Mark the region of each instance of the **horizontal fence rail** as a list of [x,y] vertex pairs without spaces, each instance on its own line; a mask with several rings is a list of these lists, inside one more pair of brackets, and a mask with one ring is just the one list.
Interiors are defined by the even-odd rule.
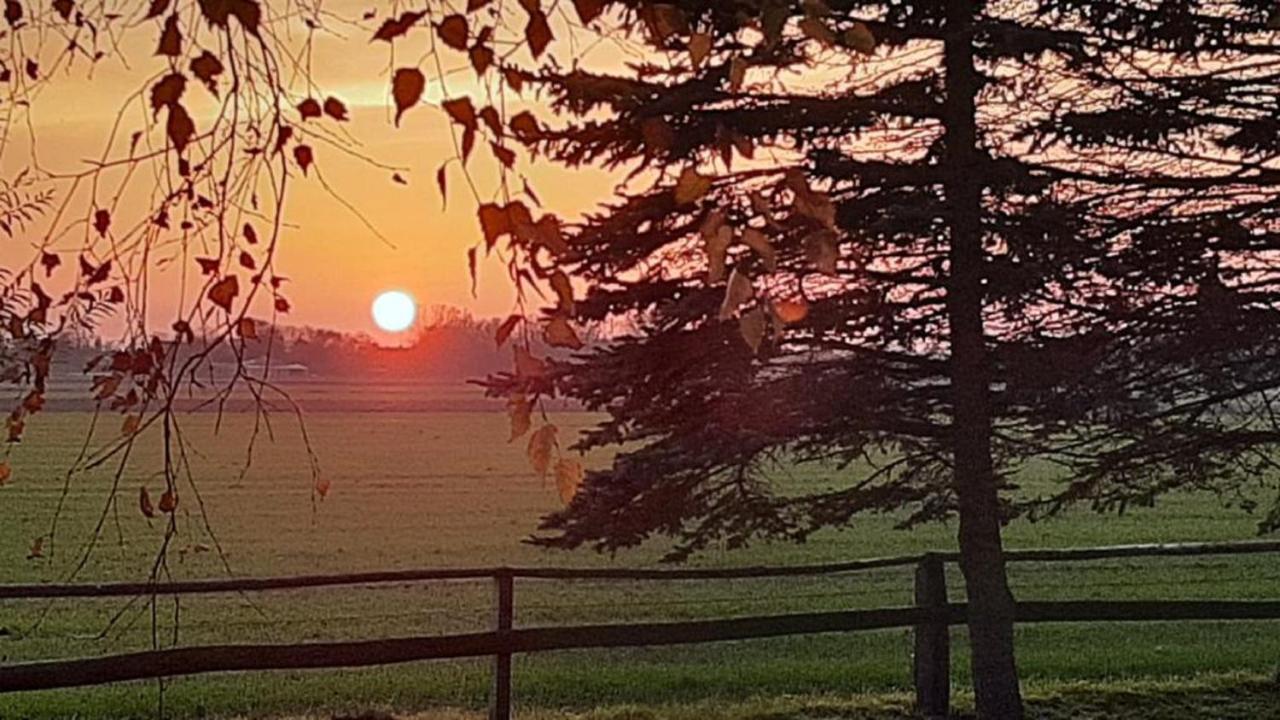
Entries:
[[[0,665],[0,693],[52,689],[219,672],[359,667],[456,658],[495,657],[491,717],[506,720],[511,716],[511,655],[557,650],[657,646],[719,642],[811,634],[914,628],[916,637],[914,659],[918,707],[925,716],[945,716],[949,709],[949,627],[967,622],[967,605],[947,602],[945,565],[959,560],[955,553],[924,554],[809,566],[655,570],[504,568],[431,570],[155,583],[0,585],[0,599],[45,599],[258,592],[312,588],[445,581],[494,580],[498,601],[494,632],[363,641],[266,645],[239,644],[165,649],[92,658]],[[825,575],[915,566],[915,606],[678,622],[514,628],[513,580],[716,580]],[[1280,600],[1240,601],[1193,600],[1115,601],[1018,601],[1015,618],[1018,623],[1069,622],[1147,622],[1205,620],[1280,620]],[[1238,555],[1280,552],[1280,541],[1212,544],[1136,545],[1073,549],[1008,551],[1009,562],[1069,562],[1107,559]]]
[[[732,568],[696,569],[532,568],[509,567],[436,569],[259,578],[240,578],[152,583],[9,584],[0,586],[0,600],[189,595],[276,591],[351,586],[432,582],[489,580],[505,574],[515,579],[544,580],[642,580],[651,581],[755,579],[842,574],[888,568],[916,566],[927,558],[935,558],[948,563],[959,562],[958,552],[926,553],[825,564],[772,567],[763,566]],[[1007,562],[1063,562],[1133,558],[1241,555],[1245,554],[1280,553],[1280,541],[1128,545],[1087,548],[1006,551]]]

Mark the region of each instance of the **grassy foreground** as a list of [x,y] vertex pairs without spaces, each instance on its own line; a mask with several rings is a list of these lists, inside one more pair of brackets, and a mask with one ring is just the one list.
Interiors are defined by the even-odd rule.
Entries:
[[[209,522],[197,511],[193,488],[183,488],[179,548],[192,548],[170,566],[174,578],[224,577],[228,573],[214,554],[194,549],[219,538],[236,575],[271,575],[476,565],[652,566],[660,547],[610,556],[546,553],[520,543],[558,502],[555,490],[529,474],[520,444],[508,445],[505,415],[478,406],[468,411],[326,411],[309,415],[307,429],[333,492],[312,512],[311,482],[298,431],[283,414],[273,417],[274,444],[261,439],[249,470],[243,471],[251,416],[228,417],[217,435],[211,416],[191,416],[183,428],[200,452],[190,458]],[[147,602],[0,602],[0,663],[110,654],[172,644],[289,643],[483,631],[492,621],[492,588],[486,583],[458,583],[194,598],[148,606]],[[553,653],[517,658],[515,681],[521,716],[665,702],[682,707],[732,707],[756,697],[851,697],[904,691],[910,684],[910,637],[904,630],[666,648]],[[43,559],[26,559],[31,538],[48,533],[68,462],[83,444],[88,414],[52,413],[41,416],[13,455],[14,475],[0,491],[0,583],[59,581],[76,564],[98,518],[106,518],[100,542],[77,577],[82,581],[144,578],[162,533],[136,511],[137,487],[154,484],[158,448],[144,443],[122,475],[119,504],[108,504],[111,467],[72,480],[56,542]],[[520,582],[516,589],[517,626],[696,619],[905,605],[911,602],[911,569],[831,577],[698,583]],[[1274,622],[1026,626],[1018,630],[1019,663],[1032,688],[1075,682],[1125,683],[1212,673],[1270,675],[1280,661],[1280,628]],[[487,660],[314,673],[261,673],[181,679],[168,684],[164,702],[172,718],[281,715],[313,710],[327,713],[377,707],[483,709],[490,679]],[[1015,565],[1011,580],[1021,599],[1280,599],[1280,557],[1262,556]],[[1005,533],[1010,547],[1056,547],[1151,542],[1252,539],[1257,518],[1210,496],[1182,494],[1118,517],[1079,512],[1042,524],[1014,523]],[[954,527],[895,531],[893,517],[867,517],[842,532],[824,532],[803,546],[761,544],[736,552],[713,550],[695,563],[704,566],[825,562],[954,547]],[[157,687],[147,683],[0,697],[0,718],[131,718],[155,716]],[[849,481],[820,468],[778,468],[783,486],[808,491]],[[953,666],[958,688],[969,680],[964,632],[956,630]],[[565,441],[592,418],[562,410],[553,414]],[[1245,495],[1263,504],[1274,498],[1275,480],[1262,477]],[[960,597],[959,572],[949,571],[953,596]],[[1020,481],[1047,483],[1032,467]]]
[[[1025,689],[1029,717],[1038,720],[1274,720],[1280,717],[1280,684],[1274,676],[1232,674],[1119,682],[1083,682],[1050,686],[1033,684]],[[755,698],[736,702],[699,702],[676,705],[628,705],[577,712],[541,710],[520,713],[525,720],[915,720],[909,695],[901,694],[843,695],[828,694]],[[481,720],[486,716],[482,712],[446,709],[404,714],[384,709],[343,716],[353,720]],[[957,694],[954,718],[967,718],[972,710],[972,697]],[[326,720],[330,715],[312,715],[288,720]]]

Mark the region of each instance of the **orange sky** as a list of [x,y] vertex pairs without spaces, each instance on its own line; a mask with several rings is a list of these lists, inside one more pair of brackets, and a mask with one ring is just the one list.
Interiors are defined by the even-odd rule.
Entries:
[[[288,227],[276,266],[291,281],[284,289],[294,308],[286,322],[377,334],[368,309],[376,293],[390,288],[408,291],[424,305],[447,304],[465,307],[479,315],[502,315],[512,310],[513,293],[497,260],[482,263],[477,296],[472,298],[465,251],[479,239],[474,198],[467,193],[458,167],[450,168],[451,195],[448,210],[442,209],[434,175],[441,162],[454,154],[446,118],[439,108],[424,106],[407,113],[399,130],[392,125],[389,96],[388,47],[352,30],[350,37],[319,40],[312,58],[320,96],[334,95],[346,102],[353,119],[343,126],[366,154],[383,163],[405,168],[408,186],[393,184],[390,171],[344,156],[335,149],[316,144],[317,166],[338,193],[368,218],[387,241],[381,240],[357,217],[328,194],[314,178],[295,177],[284,217]],[[54,172],[82,169],[84,158],[99,156],[123,98],[147,85],[149,76],[165,66],[148,55],[156,33],[140,27],[134,37],[142,49],[130,58],[131,70],[110,59],[89,78],[84,65],[54,80],[31,109],[41,167]],[[522,155],[521,162],[546,206],[571,215],[608,198],[613,181],[599,170],[569,172],[543,164],[531,169]],[[198,282],[197,268],[172,265],[154,272],[148,317],[155,328],[166,328],[173,319],[181,271],[188,272],[187,282]],[[470,163],[481,191],[495,190],[493,161],[482,151]],[[29,262],[32,246],[21,238],[4,242],[0,257],[6,265]],[[31,164],[28,148],[16,143],[6,150],[3,160],[6,177]],[[139,104],[124,116],[123,136],[142,128],[144,108]],[[467,93],[471,73],[459,73],[450,78],[452,94]],[[428,87],[427,102],[435,102],[442,94],[435,82]],[[77,237],[56,246],[61,250],[75,250]],[[197,83],[188,89],[188,96],[207,94]],[[396,50],[400,58],[413,57],[402,42]],[[191,108],[199,126],[199,108]]]

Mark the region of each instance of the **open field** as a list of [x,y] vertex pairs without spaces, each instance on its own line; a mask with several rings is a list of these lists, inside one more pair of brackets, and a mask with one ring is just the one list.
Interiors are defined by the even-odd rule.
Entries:
[[[610,557],[547,553],[520,543],[558,502],[554,490],[527,472],[521,445],[508,445],[505,415],[467,389],[308,385],[297,394],[308,409],[307,430],[333,492],[313,512],[306,458],[296,423],[284,413],[273,415],[274,445],[261,437],[250,468],[242,474],[252,415],[227,416],[215,437],[213,415],[191,415],[182,428],[200,452],[191,461],[209,522],[237,575],[262,575],[507,564],[634,567],[653,564],[659,547]],[[516,660],[517,708],[545,713],[633,703],[724,703],[785,694],[817,695],[900,690],[908,686],[910,644],[904,631],[647,650],[555,653]],[[282,642],[368,638],[484,629],[492,618],[492,591],[486,584],[458,583],[185,599],[177,609],[179,643]],[[910,571],[890,570],[841,577],[662,584],[599,582],[517,584],[517,625],[699,618],[908,604],[911,596]],[[1030,627],[1019,631],[1020,662],[1031,683],[1241,672],[1270,674],[1280,662],[1280,626],[1250,622]],[[168,684],[165,706],[177,716],[289,713],[363,708],[483,707],[489,664],[477,661],[423,664],[339,673],[285,673],[187,679]],[[13,455],[14,477],[0,491],[0,583],[63,579],[104,510],[113,476],[110,467],[74,478],[50,558],[26,560],[30,539],[47,533],[69,461],[80,451],[91,414],[59,411],[38,417]],[[1013,581],[1021,599],[1280,598],[1280,557],[1263,556],[1016,566]],[[0,656],[9,661],[122,652],[174,641],[175,605],[162,599],[155,607],[111,601],[0,604]],[[1014,524],[1006,534],[1011,548],[1252,538],[1256,519],[1211,497],[1180,495],[1118,518],[1079,513],[1046,524]],[[953,548],[954,527],[895,532],[892,517],[873,517],[800,546],[762,545],[737,553],[715,551],[697,561],[698,565],[797,564]],[[148,573],[162,531],[136,512],[137,486],[147,483],[158,496],[157,446],[144,442],[122,477],[118,514],[108,510],[101,539],[78,580],[141,579]],[[0,697],[0,717],[131,717],[155,712],[157,692],[152,684]],[[170,568],[175,579],[226,575],[215,553],[194,550],[213,543],[190,488],[185,488],[180,512],[184,534]],[[787,469],[784,481],[796,488],[824,486],[834,480],[815,467]],[[552,413],[565,438],[592,418],[565,410]],[[955,669],[959,683],[968,675],[962,632],[956,632]],[[120,427],[114,416],[98,424],[110,434]]]

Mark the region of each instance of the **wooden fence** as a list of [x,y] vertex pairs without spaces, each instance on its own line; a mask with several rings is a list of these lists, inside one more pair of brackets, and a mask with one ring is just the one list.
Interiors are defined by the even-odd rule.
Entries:
[[[476,633],[376,640],[282,645],[230,645],[176,648],[81,659],[0,665],[0,693],[53,689],[218,672],[357,667],[453,658],[488,657],[494,658],[490,713],[495,720],[508,720],[512,713],[512,655],[570,649],[636,647],[718,642],[795,635],[914,628],[914,679],[918,709],[926,717],[946,717],[950,707],[950,626],[964,624],[968,608],[947,598],[946,566],[959,560],[953,552],[916,555],[811,566],[652,570],[518,568],[457,569],[155,583],[0,585],[0,600],[158,596],[277,591],[292,589],[485,579],[495,584],[496,614],[493,631]],[[825,575],[915,566],[914,606],[678,622],[514,628],[515,580],[713,580]],[[1018,623],[1280,619],[1280,601],[1167,601],[1069,601],[1016,603]],[[1073,562],[1104,559],[1280,553],[1280,542],[1124,546],[1058,550],[1009,551],[1009,562]]]

